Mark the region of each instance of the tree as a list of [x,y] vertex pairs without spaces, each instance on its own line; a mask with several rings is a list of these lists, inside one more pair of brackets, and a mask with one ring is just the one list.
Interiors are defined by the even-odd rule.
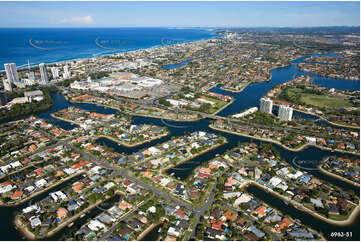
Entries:
[[159,101],[160,104],[167,106],[171,106],[171,103],[165,99],[164,98],[160,98]]
[[209,111],[208,110],[212,107],[210,103],[202,103],[200,107],[200,111],[203,112]]

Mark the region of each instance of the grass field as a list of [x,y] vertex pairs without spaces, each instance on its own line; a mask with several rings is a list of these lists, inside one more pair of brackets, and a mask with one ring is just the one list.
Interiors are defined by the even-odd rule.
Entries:
[[222,108],[226,105],[228,104],[228,102],[214,98],[206,96],[203,98],[209,101],[213,102],[216,104],[213,106],[208,111],[207,109],[207,113],[210,113],[211,114],[217,111]]
[[288,100],[285,101],[290,101],[296,103],[298,103],[296,99],[303,103],[317,107],[324,108],[338,108],[351,107],[352,105],[349,101],[341,98],[333,97],[326,95],[320,95],[308,93],[305,93],[303,89],[292,87],[283,91]]
[[350,107],[352,106],[350,102],[348,100],[340,99],[342,98],[329,97],[324,95],[304,94],[306,95],[302,95],[301,100],[303,102],[310,105],[320,107],[339,108]]

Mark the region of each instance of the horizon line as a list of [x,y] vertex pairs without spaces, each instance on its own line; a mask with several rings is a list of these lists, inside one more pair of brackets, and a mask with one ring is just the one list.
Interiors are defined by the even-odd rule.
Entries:
[[53,29],[60,28],[58,29],[65,28],[223,28],[221,29],[230,28],[319,28],[340,27],[356,27],[360,28],[360,25],[326,25],[328,26],[322,25],[324,26],[71,26],[65,27],[67,26],[61,27],[63,26],[31,27],[4,27],[0,26],[0,29],[23,29],[28,28],[26,29],[33,28],[33,29],[40,28],[55,28]]

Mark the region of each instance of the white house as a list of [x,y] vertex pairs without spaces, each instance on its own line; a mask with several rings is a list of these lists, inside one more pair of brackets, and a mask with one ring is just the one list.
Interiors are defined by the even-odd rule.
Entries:
[[46,185],[47,183],[48,182],[44,179],[41,179],[35,182],[36,187],[40,188]]

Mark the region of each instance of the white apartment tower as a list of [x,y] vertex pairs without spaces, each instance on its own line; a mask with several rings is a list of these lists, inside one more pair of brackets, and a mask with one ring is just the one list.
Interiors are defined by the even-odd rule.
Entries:
[[279,108],[278,116],[281,120],[290,121],[292,120],[293,110],[293,108],[292,108],[287,105],[281,105]]
[[10,83],[10,84],[16,82],[20,81],[19,80],[19,79],[15,63],[8,63],[4,64],[4,65],[7,78]]
[[260,101],[260,111],[266,113],[272,114],[273,102],[271,99],[267,98],[261,98]]
[[55,79],[59,77],[59,71],[57,67],[51,67],[51,71],[53,79]]
[[71,73],[70,73],[68,65],[65,65],[63,71],[64,69],[63,78],[66,79],[67,79],[71,77]]
[[49,80],[46,68],[46,65],[44,63],[40,63],[39,66],[40,73],[41,77],[41,84],[47,84]]

